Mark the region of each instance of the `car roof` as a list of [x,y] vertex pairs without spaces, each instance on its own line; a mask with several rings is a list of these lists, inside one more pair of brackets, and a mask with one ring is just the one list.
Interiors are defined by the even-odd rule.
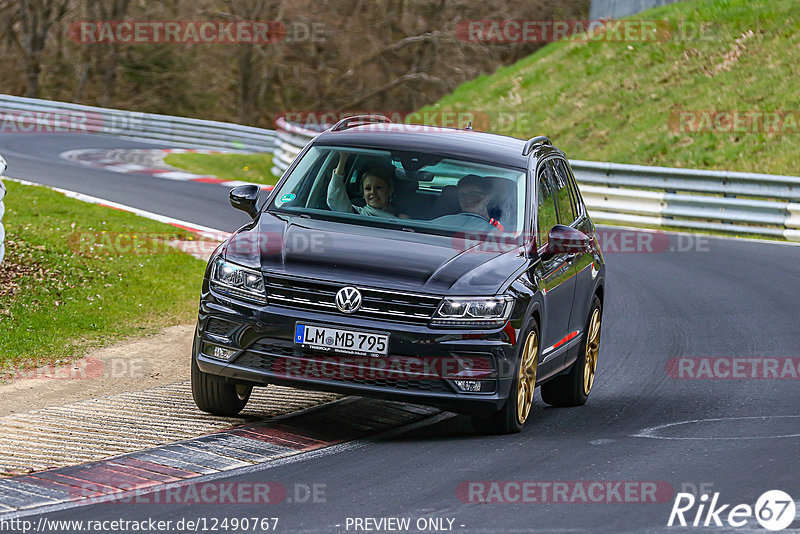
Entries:
[[412,125],[388,123],[379,123],[354,127],[336,131],[325,131],[315,138],[314,144],[361,147],[394,150],[418,150],[460,158],[523,168],[527,168],[527,157],[521,154],[526,141],[513,137],[470,130],[463,130],[422,125]]

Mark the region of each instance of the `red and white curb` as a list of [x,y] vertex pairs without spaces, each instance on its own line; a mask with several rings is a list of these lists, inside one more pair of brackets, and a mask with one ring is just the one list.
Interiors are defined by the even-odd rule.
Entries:
[[[285,463],[289,457],[352,442],[352,448],[363,446],[366,440],[376,439],[436,422],[454,416],[433,408],[389,401],[351,397],[306,410],[296,414],[222,431],[204,436],[100,461],[24,475],[0,479],[0,518],[6,519],[106,501],[111,503],[152,502],[166,503],[165,498],[171,495],[178,500],[173,504],[214,504],[191,500],[200,498],[197,492],[168,492],[178,486],[193,484],[210,484],[214,480],[234,474],[262,469],[271,463]],[[288,502],[287,493],[279,482],[270,482],[271,498],[266,504]],[[149,493],[150,499],[141,498]],[[243,504],[234,502],[220,504]]]
[[175,168],[165,163],[164,159],[168,154],[183,153],[217,154],[233,152],[196,149],[78,149],[62,152],[59,157],[84,165],[109,171],[130,174],[148,175],[169,180],[219,184],[228,187],[234,187],[242,185],[258,185],[262,190],[271,191],[274,186],[235,180],[225,180],[212,175],[198,175]]
[[80,193],[60,188],[40,184],[21,179],[4,176],[5,180],[31,186],[44,187],[60,193],[70,198],[133,214],[167,224],[192,233],[199,237],[198,241],[178,241],[170,242],[170,245],[201,260],[207,261],[215,246],[210,246],[209,243],[222,242],[230,236],[228,232],[150,212],[145,210]]

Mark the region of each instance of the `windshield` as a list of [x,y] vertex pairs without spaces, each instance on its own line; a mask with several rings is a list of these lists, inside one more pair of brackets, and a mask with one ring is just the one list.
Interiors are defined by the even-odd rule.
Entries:
[[276,194],[270,209],[313,217],[331,218],[352,224],[396,227],[417,232],[454,235],[460,232],[481,235],[520,235],[523,231],[526,191],[524,170],[476,163],[423,152],[376,150],[345,147],[315,146],[308,151]]

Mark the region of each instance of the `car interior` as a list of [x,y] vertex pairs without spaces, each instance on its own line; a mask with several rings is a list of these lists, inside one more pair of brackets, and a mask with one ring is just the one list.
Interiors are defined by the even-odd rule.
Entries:
[[[427,223],[452,230],[485,233],[517,233],[521,231],[525,192],[524,171],[452,159],[443,156],[405,151],[392,151],[355,148],[347,149],[349,155],[344,172],[344,188],[351,206],[365,206],[360,177],[367,168],[381,166],[387,175],[394,176],[392,206],[413,224]],[[327,198],[329,183],[340,158],[340,148],[314,147],[294,170],[275,199],[275,207],[308,208],[318,211],[331,211]],[[457,194],[457,183],[467,175],[475,175],[490,185],[484,189],[490,198],[487,208],[489,219],[477,214],[462,211]]]
[[[395,176],[393,203],[400,213],[406,214],[409,218],[423,220],[432,220],[443,216],[459,214],[461,210],[457,195],[457,181],[464,176],[440,176],[435,173],[436,165],[423,169],[416,169],[410,172],[405,167],[398,167],[393,158],[357,154],[348,161],[345,173],[345,187],[352,205],[363,206],[365,203],[361,189],[360,177],[363,170],[375,165],[381,166]],[[482,176],[483,179],[492,182],[489,190],[491,198],[488,209],[490,217],[502,222],[505,227],[516,228],[517,208],[517,185],[512,179],[496,176]],[[334,156],[328,164],[324,165],[326,176],[330,176],[338,160]],[[324,182],[327,188],[327,178]]]

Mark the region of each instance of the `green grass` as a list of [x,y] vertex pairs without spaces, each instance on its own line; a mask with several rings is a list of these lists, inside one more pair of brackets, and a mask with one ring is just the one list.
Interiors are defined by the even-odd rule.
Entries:
[[4,367],[42,365],[71,359],[89,347],[104,345],[132,335],[152,333],[166,326],[191,322],[196,316],[204,268],[202,261],[169,248],[162,242],[154,247],[152,237],[159,236],[189,239],[190,234],[174,227],[108,208],[71,199],[45,188],[6,182],[8,194],[5,200],[7,210],[3,220],[6,227],[6,256],[0,268],[0,379]]
[[197,174],[206,175],[213,175],[223,179],[246,181],[259,184],[274,185],[278,178],[272,174],[272,154],[265,153],[247,154],[213,154],[180,153],[168,155],[165,159],[166,164]]
[[688,0],[635,15],[636,20],[667,20],[671,28],[704,28],[701,38],[643,42],[555,42],[517,63],[464,84],[435,105],[422,109],[488,114],[488,122],[476,119],[476,128],[523,138],[545,134],[571,158],[652,165],[797,175],[800,158],[800,133],[690,133],[681,133],[670,126],[679,110],[793,111],[800,117],[800,7],[797,0]]

